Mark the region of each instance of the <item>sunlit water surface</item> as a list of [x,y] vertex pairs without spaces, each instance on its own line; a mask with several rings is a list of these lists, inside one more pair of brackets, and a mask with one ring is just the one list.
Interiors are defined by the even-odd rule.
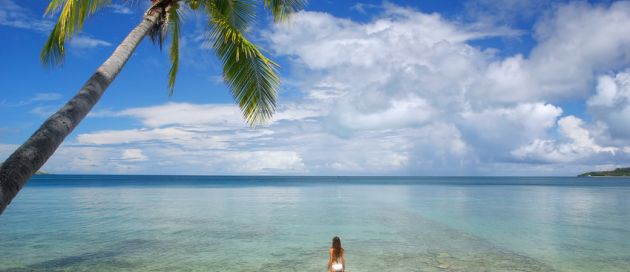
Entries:
[[270,177],[104,176],[72,176],[51,175],[34,177],[0,218],[0,271],[325,271],[328,244],[334,235],[340,236],[347,255],[348,271],[630,271],[630,179],[614,178],[458,178]]

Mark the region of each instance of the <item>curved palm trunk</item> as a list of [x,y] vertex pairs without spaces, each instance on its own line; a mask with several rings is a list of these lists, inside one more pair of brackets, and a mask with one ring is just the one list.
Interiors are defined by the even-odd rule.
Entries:
[[7,206],[36,171],[48,160],[63,141],[88,113],[98,101],[105,90],[121,70],[137,46],[142,40],[164,11],[163,9],[158,8],[147,13],[140,24],[134,28],[110,56],[87,81],[76,95],[59,110],[45,121],[41,127],[0,166],[0,215]]

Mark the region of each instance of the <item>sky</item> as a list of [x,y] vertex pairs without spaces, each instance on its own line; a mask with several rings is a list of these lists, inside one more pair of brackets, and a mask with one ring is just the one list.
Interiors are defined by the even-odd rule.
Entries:
[[[260,7],[256,21],[246,35],[280,65],[281,84],[277,112],[269,123],[253,128],[247,125],[223,82],[221,65],[204,41],[207,17],[185,10],[184,33],[180,42],[180,70],[172,97],[167,87],[168,53],[145,39],[94,109],[41,169],[53,173],[87,174],[285,175],[400,175],[445,176],[478,175],[563,176],[630,165],[630,71],[630,1],[475,0],[471,1],[312,1],[286,23],[274,24],[267,11]],[[39,127],[44,120],[70,99],[141,18],[148,4],[137,0],[135,6],[118,0],[89,19],[82,32],[71,40],[63,66],[54,68],[42,65],[38,56],[56,17],[43,16],[47,0],[0,0],[0,56],[4,63],[0,68],[0,160],[4,159]]]

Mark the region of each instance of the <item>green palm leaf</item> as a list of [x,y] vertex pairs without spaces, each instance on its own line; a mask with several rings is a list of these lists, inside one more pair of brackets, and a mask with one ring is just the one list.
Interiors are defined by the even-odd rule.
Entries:
[[234,22],[223,14],[221,10],[210,4],[207,9],[210,13],[210,31],[209,40],[210,44],[223,64],[224,79],[231,90],[235,99],[249,124],[254,125],[262,123],[270,118],[275,111],[276,105],[277,90],[279,85],[279,79],[276,73],[276,64],[263,55],[255,45],[245,38],[241,31],[235,26],[230,23]]
[[52,0],[45,11],[46,15],[52,15],[59,11],[61,11],[58,19],[48,39],[43,48],[40,56],[43,63],[55,65],[62,63],[65,55],[65,42],[81,30],[87,17],[93,14],[98,10],[103,7],[110,4],[112,0]]
[[176,2],[167,10],[168,14],[168,18],[167,23],[171,33],[172,37],[170,51],[170,55],[171,67],[169,71],[169,77],[168,86],[170,91],[170,95],[173,94],[175,82],[178,70],[179,60],[179,37],[180,33],[181,21],[180,16],[178,12],[179,8],[179,4]]
[[274,21],[278,22],[286,20],[291,14],[296,12],[302,9],[306,4],[307,0],[263,0],[264,4],[267,9],[269,9],[274,17]]
[[256,4],[251,0],[210,0],[206,6],[209,15],[213,16],[212,13],[217,13],[233,27],[237,29],[241,32],[246,32],[249,24],[255,20]]
[[196,10],[203,4],[202,0],[185,0],[186,4],[188,5],[191,10]]

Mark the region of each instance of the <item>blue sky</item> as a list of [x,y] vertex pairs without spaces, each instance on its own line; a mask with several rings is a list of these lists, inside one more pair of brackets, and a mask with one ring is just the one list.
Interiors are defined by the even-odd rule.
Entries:
[[[221,69],[211,50],[205,48],[203,38],[205,17],[187,11],[181,48],[181,65],[174,95],[169,98],[167,86],[168,55],[146,39],[91,113],[42,169],[55,173],[364,175],[571,175],[595,169],[604,169],[630,165],[630,51],[630,1],[477,1],[312,1],[286,24],[274,25],[262,7],[256,24],[248,34],[279,63],[282,82],[277,115],[267,125],[248,128],[221,79]],[[55,19],[42,16],[47,1],[29,0],[0,0],[0,35],[3,41],[0,53],[5,64],[0,69],[0,157],[5,157],[39,127],[43,120],[70,98],[140,19],[147,3],[130,6],[119,0],[90,19],[81,33],[72,40],[63,66],[52,69],[40,64],[39,52]]]

